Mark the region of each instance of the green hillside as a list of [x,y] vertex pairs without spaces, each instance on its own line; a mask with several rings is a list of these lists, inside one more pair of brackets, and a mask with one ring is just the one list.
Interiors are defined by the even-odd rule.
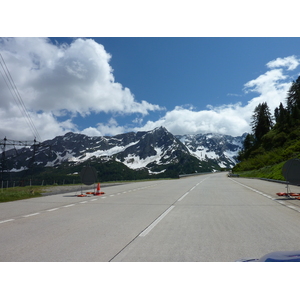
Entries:
[[281,171],[284,164],[287,160],[295,158],[300,158],[300,75],[297,80],[293,82],[287,94],[286,100],[284,104],[280,103],[280,106],[274,110],[274,114],[272,115],[266,103],[259,104],[254,110],[252,118],[252,132],[246,138],[244,144],[244,149],[239,154],[238,159],[241,161],[233,168],[233,172],[244,176],[269,178],[271,179],[284,180]]

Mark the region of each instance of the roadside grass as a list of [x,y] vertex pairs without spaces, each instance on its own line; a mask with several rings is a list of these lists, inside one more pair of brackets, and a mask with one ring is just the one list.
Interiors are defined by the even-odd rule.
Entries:
[[42,195],[45,189],[45,186],[41,187],[42,186],[25,186],[27,187],[22,187],[2,188],[0,190],[0,202],[6,202],[31,198],[43,196]]
[[[36,186],[16,187],[4,188],[0,188],[0,203],[3,202],[7,202],[26,199],[37,197],[41,197],[47,190],[49,188],[53,187],[53,185],[46,185],[44,186]],[[115,181],[105,182],[101,182],[101,184],[110,183],[127,183],[134,182],[147,181],[166,180],[175,179],[173,178],[165,178],[161,179],[153,179],[135,180]],[[70,186],[79,186],[83,184],[81,184],[73,184]],[[66,185],[54,185],[57,186],[68,186]]]
[[278,180],[281,180],[285,181],[285,179],[283,175],[282,174],[282,168],[285,162],[281,162],[281,163],[270,166],[268,166],[254,170],[244,171],[238,171],[234,173],[238,174],[242,177],[246,177],[263,178]]

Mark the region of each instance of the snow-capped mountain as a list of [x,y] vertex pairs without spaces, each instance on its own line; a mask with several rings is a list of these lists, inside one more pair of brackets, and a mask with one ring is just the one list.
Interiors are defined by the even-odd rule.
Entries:
[[166,172],[189,173],[213,171],[223,168],[232,168],[236,163],[236,157],[238,152],[241,148],[244,137],[233,137],[224,135],[208,134],[189,135],[175,136],[168,131],[163,126],[150,131],[144,132],[133,132],[112,136],[91,137],[81,134],[69,132],[63,136],[58,136],[51,140],[48,140],[39,145],[29,147],[25,147],[16,152],[12,150],[6,151],[4,155],[0,153],[0,159],[2,166],[2,171],[5,168],[11,172],[18,172],[31,168],[32,165],[40,167],[55,167],[59,166],[63,163],[66,165],[75,165],[90,161],[97,160],[102,163],[110,161],[120,163],[133,170],[147,170],[148,174],[161,174]]
[[233,137],[228,135],[216,134],[209,133],[207,134],[185,135],[179,135],[175,136],[189,149],[190,154],[194,156],[203,161],[215,160],[220,168],[232,168],[237,162],[237,158],[238,152],[242,149],[244,140],[247,134],[241,135],[243,136]]

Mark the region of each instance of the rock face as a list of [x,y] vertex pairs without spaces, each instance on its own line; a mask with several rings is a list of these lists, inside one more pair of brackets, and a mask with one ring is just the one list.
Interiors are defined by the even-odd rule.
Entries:
[[51,140],[48,140],[38,145],[19,149],[18,152],[11,150],[5,152],[5,156],[0,153],[0,159],[2,162],[2,166],[11,172],[16,172],[28,169],[33,165],[43,167],[55,167],[64,163],[73,165],[82,163],[95,158],[105,161],[115,161],[121,163],[134,170],[139,170],[143,169],[147,170],[149,174],[155,174],[162,173],[174,166],[182,173],[206,172],[210,172],[218,170],[222,168],[231,168],[237,163],[236,158],[238,151],[242,149],[242,146],[245,135],[238,137],[232,137],[227,135],[213,134],[181,135],[174,136],[162,126],[153,130],[145,132],[132,132],[109,137],[110,136],[91,137],[81,134],[69,132],[63,136],[58,136]]

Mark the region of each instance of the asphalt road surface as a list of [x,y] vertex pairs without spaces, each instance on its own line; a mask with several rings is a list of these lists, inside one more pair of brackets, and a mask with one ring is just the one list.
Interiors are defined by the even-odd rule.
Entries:
[[[256,179],[230,178],[224,172],[183,178],[178,180],[147,181],[106,187],[101,190],[106,193],[101,196],[88,195],[80,198],[73,192],[0,204],[0,261],[25,261],[48,262],[52,261],[113,262],[128,261],[161,262],[211,262],[234,261],[244,258],[258,258],[269,252],[300,250],[300,200],[290,200],[278,197],[276,193],[286,191],[285,185]],[[292,192],[300,192],[299,187],[293,187]]]

